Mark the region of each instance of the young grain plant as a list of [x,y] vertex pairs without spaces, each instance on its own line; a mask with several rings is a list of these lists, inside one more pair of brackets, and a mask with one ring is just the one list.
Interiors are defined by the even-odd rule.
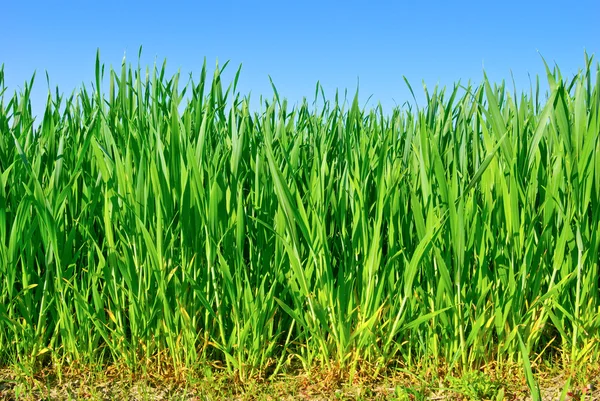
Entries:
[[539,361],[560,357],[566,365],[599,360],[600,118],[599,66],[586,58],[585,68],[572,78],[564,78],[557,68],[547,70],[549,92],[542,97],[538,83],[529,93],[514,93],[483,78],[482,85],[427,92],[425,108],[396,109],[388,116],[380,109],[360,110],[357,97],[350,103],[325,100],[320,108],[305,101],[292,108],[278,96],[252,113],[248,99],[235,92],[238,76],[225,90],[218,67],[210,80],[204,66],[198,82],[191,80],[182,88],[179,74],[167,78],[164,66],[145,70],[123,64],[120,71],[106,70],[97,60],[95,83],[68,96],[49,93],[44,114],[34,121],[29,100],[33,79],[19,93],[10,93],[0,70],[0,364],[37,369],[41,363],[125,364],[133,369],[197,368],[218,363],[243,380],[258,375],[271,375],[300,364],[302,369],[324,368],[350,372],[379,372],[398,363],[408,366],[426,362],[470,370],[494,361],[500,368],[527,355]]

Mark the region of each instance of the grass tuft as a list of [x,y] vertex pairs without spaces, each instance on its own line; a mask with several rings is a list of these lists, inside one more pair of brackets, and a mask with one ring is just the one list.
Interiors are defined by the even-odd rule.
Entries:
[[[34,79],[11,95],[0,72],[0,366],[15,368],[31,379],[47,368],[59,373],[75,365],[119,368],[143,376],[186,377],[192,372],[229,375],[242,387],[292,371],[313,377],[323,370],[330,373],[322,383],[352,383],[369,373],[374,381],[398,364],[408,371],[422,368],[427,360],[452,372],[475,372],[493,363],[500,372],[518,362],[536,398],[541,396],[534,377],[548,361],[575,372],[598,363],[600,336],[600,108],[599,65],[587,56],[583,69],[570,78],[547,66],[548,93],[542,99],[539,86],[529,93],[516,94],[484,77],[481,84],[426,91],[427,103],[421,108],[396,109],[386,116],[380,108],[360,109],[357,94],[351,103],[338,99],[313,103],[306,100],[291,107],[277,91],[254,112],[249,99],[235,91],[240,71],[230,85],[222,81],[223,65],[209,78],[204,64],[199,82],[166,76],[166,64],[143,70],[123,62],[120,70],[106,69],[97,56],[94,84],[69,95],[49,92],[44,114],[37,120],[32,114],[30,94]],[[477,375],[461,389],[471,397],[488,397],[499,385]]]

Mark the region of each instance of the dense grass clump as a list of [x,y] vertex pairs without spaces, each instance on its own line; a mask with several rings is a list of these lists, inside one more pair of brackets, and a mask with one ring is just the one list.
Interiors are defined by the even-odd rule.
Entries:
[[[398,108],[386,116],[380,108],[361,110],[357,100],[306,102],[290,108],[278,95],[251,113],[248,99],[236,93],[237,79],[224,90],[218,68],[211,82],[204,67],[198,83],[190,80],[182,90],[179,74],[167,79],[164,67],[144,71],[123,64],[121,71],[108,71],[97,61],[95,84],[69,96],[49,94],[44,115],[34,122],[30,101],[31,81],[20,93],[10,94],[0,71],[0,365],[38,366],[42,363],[123,363],[133,368],[155,364],[174,367],[223,366],[242,379],[250,375],[278,373],[292,358],[304,368],[329,367],[353,372],[366,366],[383,369],[396,363],[409,364],[434,361],[469,370],[491,362],[502,364],[537,358],[573,364],[598,360],[600,333],[599,251],[600,235],[600,68],[586,57],[584,70],[572,78],[562,77],[558,68],[548,70],[549,93],[540,96],[538,83],[529,93],[518,94],[488,82],[428,93],[425,108]],[[101,91],[104,80],[110,85],[107,94]]]

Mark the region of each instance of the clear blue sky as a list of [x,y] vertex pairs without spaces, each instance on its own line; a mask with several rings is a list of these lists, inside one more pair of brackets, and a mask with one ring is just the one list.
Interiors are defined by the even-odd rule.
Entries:
[[229,76],[243,62],[239,89],[245,93],[252,91],[255,102],[260,94],[272,95],[268,75],[272,77],[281,95],[293,102],[312,96],[318,79],[332,97],[336,88],[354,91],[359,77],[361,99],[366,100],[370,95],[387,109],[411,99],[402,78],[404,74],[418,92],[423,80],[430,88],[437,84],[449,86],[458,79],[480,81],[483,67],[492,80],[510,79],[511,70],[519,88],[528,89],[528,75],[543,74],[543,65],[538,50],[550,63],[557,62],[564,74],[573,74],[583,66],[583,51],[600,56],[599,1],[483,1],[395,2],[245,1],[175,2],[91,1],[28,1],[8,0],[3,2],[0,15],[0,63],[4,63],[7,83],[12,90],[17,89],[37,70],[35,103],[44,103],[47,92],[44,71],[49,73],[52,86],[58,85],[63,92],[70,92],[83,83],[87,85],[93,81],[95,52],[99,47],[103,62],[118,67],[125,52],[132,63],[137,64],[138,47],[143,44],[142,64],[150,64],[167,59],[170,73],[180,69],[182,73],[198,75],[205,56],[209,65],[230,60]]

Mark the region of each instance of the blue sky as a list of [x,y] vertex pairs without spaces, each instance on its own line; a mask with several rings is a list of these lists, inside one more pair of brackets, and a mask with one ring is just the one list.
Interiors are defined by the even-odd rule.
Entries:
[[347,88],[353,94],[359,78],[361,99],[366,100],[370,96],[387,110],[412,98],[401,76],[406,76],[419,94],[422,80],[430,89],[437,84],[451,86],[454,81],[481,80],[483,66],[491,80],[510,79],[512,72],[520,89],[529,88],[528,75],[543,74],[544,69],[540,54],[550,63],[556,62],[565,75],[576,73],[583,65],[583,51],[600,56],[600,32],[597,27],[597,19],[600,14],[600,1],[555,2],[551,1],[456,2],[390,2],[262,1],[258,2],[218,1],[205,2],[61,1],[30,2],[11,0],[3,2],[0,18],[0,63],[4,63],[7,84],[11,90],[18,89],[37,70],[33,109],[40,109],[47,95],[45,71],[49,73],[52,86],[66,92],[93,81],[95,50],[100,48],[103,63],[119,67],[125,51],[130,62],[137,64],[138,46],[143,45],[142,65],[167,60],[170,73],[180,69],[182,73],[198,75],[205,56],[209,65],[230,60],[229,77],[242,62],[239,90],[244,93],[252,91],[254,103],[260,94],[272,96],[268,75],[273,78],[279,92],[293,103],[305,96],[312,98],[317,80],[322,83],[328,95],[332,97],[336,88]]

